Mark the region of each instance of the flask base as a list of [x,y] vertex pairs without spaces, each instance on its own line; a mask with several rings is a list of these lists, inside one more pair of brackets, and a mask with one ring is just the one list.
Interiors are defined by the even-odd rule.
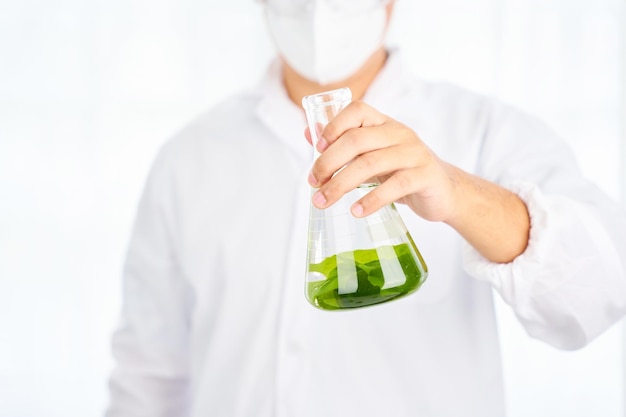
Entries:
[[[426,279],[427,271],[420,266],[421,256],[414,252],[414,248],[407,243],[391,246],[396,256],[391,259],[383,259],[379,258],[380,249],[370,249],[350,251],[331,256],[319,263],[309,265],[309,271],[323,275],[326,279],[315,281],[307,282],[307,298],[312,305],[323,310],[337,310],[359,308],[373,305],[400,298],[417,290]],[[384,271],[386,262],[398,263],[404,273],[405,279],[403,283],[386,289]],[[341,280],[355,283],[353,291],[339,291]]]

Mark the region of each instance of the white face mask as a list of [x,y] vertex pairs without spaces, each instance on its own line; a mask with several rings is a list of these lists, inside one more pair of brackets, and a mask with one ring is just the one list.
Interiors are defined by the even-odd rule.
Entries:
[[381,4],[358,14],[350,14],[332,9],[328,2],[319,0],[314,3],[314,8],[308,13],[295,16],[281,14],[270,6],[266,6],[266,18],[269,29],[279,53],[290,66],[303,77],[321,84],[327,84],[343,80],[355,73],[382,44],[387,18],[385,6]]

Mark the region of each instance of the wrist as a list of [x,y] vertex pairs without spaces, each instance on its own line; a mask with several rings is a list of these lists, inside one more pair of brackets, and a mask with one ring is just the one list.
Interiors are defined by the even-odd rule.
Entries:
[[486,258],[493,262],[502,263],[510,262],[524,251],[528,243],[530,224],[529,214],[525,203],[514,193],[496,184],[476,176],[459,171],[463,174],[456,183],[454,209],[445,223],[455,229],[463,238]]

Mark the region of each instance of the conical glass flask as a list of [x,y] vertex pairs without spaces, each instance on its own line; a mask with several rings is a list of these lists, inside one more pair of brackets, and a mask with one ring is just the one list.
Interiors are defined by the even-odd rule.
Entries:
[[[364,218],[355,218],[350,211],[351,205],[379,184],[374,180],[358,187],[341,198],[338,202],[323,210],[310,205],[308,240],[308,255],[306,277],[306,297],[311,304],[323,310],[336,310],[363,307],[397,299],[414,292],[422,285],[428,275],[427,266],[394,205],[391,204]],[[347,87],[336,90],[304,97],[303,103],[312,140],[315,159],[319,156],[316,145],[323,127],[351,102],[351,92]]]

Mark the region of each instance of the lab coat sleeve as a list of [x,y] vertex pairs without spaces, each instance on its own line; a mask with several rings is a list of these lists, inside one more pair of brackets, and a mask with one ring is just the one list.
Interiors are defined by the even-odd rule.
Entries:
[[500,107],[493,110],[491,125],[485,134],[481,164],[483,176],[508,188],[519,196],[526,204],[530,216],[531,226],[528,245],[525,251],[510,263],[500,264],[489,262],[467,243],[464,248],[464,266],[467,272],[475,278],[489,282],[509,305],[530,335],[561,349],[574,349],[582,347],[619,320],[626,311],[626,281],[624,260],[626,256],[626,217],[623,211],[594,185],[583,177],[570,150],[546,127],[532,118],[510,109]]
[[165,204],[170,187],[166,163],[163,150],[155,161],[140,201],[124,268],[123,285],[123,302],[121,322],[113,337],[112,348],[116,364],[110,380],[110,402],[106,417],[148,417],[185,416],[188,397],[188,346],[190,309],[192,304],[191,293],[177,266],[172,224],[173,210]]

